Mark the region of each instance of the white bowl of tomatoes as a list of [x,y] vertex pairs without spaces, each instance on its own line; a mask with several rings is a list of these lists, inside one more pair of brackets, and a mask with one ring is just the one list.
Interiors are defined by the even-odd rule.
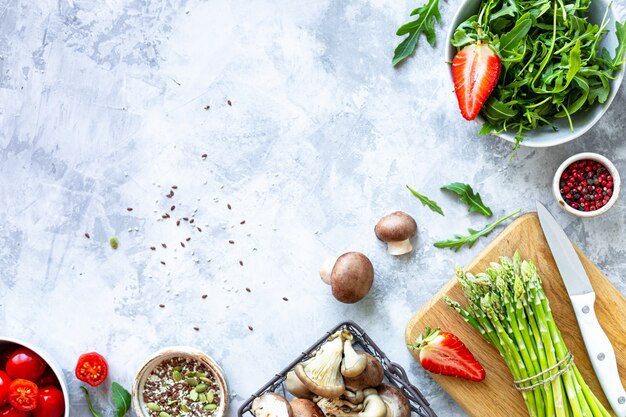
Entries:
[[0,417],[69,417],[70,413],[68,389],[62,371],[46,353],[39,348],[21,340],[5,337],[0,337]]

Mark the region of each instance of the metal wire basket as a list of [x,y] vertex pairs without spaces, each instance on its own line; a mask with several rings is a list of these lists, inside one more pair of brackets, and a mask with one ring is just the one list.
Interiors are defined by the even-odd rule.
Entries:
[[437,417],[427,401],[418,389],[409,382],[406,372],[400,365],[390,361],[384,353],[363,330],[360,326],[351,321],[346,321],[334,327],[273,378],[241,405],[238,411],[238,417],[254,417],[251,409],[254,399],[268,392],[276,392],[287,398],[288,393],[285,388],[284,383],[287,373],[297,364],[310,357],[321,345],[325,343],[328,337],[341,329],[349,330],[354,337],[353,344],[374,356],[381,362],[387,383],[401,390],[409,402],[412,411],[421,417]]

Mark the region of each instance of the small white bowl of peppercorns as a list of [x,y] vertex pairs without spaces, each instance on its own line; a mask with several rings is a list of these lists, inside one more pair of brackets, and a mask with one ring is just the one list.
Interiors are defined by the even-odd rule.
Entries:
[[596,153],[586,152],[574,155],[563,162],[556,172],[553,183],[553,193],[559,204],[565,211],[580,217],[593,217],[601,215],[610,209],[618,199],[620,190],[620,177],[615,165],[605,157]]

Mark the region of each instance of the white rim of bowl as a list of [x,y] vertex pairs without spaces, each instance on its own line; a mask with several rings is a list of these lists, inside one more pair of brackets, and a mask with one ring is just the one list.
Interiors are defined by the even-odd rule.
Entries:
[[16,338],[0,336],[0,344],[5,343],[12,343],[27,348],[31,350],[41,357],[52,370],[59,382],[64,399],[65,409],[64,417],[70,417],[70,410],[69,393],[65,378],[61,368],[56,363],[47,353],[40,348],[30,343]]
[[[605,213],[615,204],[620,194],[621,184],[619,173],[613,163],[605,157],[599,154],[590,152],[583,152],[572,156],[566,159],[558,168],[553,179],[553,194],[559,206],[565,211],[578,217],[587,218],[595,217]],[[602,164],[606,167],[613,178],[614,185],[613,190],[613,194],[606,205],[597,210],[588,212],[579,211],[569,206],[564,200],[561,195],[559,185],[561,176],[565,169],[575,162],[586,159],[593,160]]]
[[140,391],[141,387],[141,380],[146,373],[150,372],[162,361],[167,357],[179,356],[184,357],[188,357],[203,363],[208,366],[216,378],[216,382],[222,389],[221,404],[222,408],[219,413],[214,414],[214,417],[220,417],[224,416],[228,408],[229,402],[229,395],[227,382],[223,371],[214,359],[205,353],[195,348],[186,346],[169,346],[161,349],[148,357],[141,366],[134,379],[132,390],[132,404],[136,414],[143,417],[148,416],[143,408],[144,401]]

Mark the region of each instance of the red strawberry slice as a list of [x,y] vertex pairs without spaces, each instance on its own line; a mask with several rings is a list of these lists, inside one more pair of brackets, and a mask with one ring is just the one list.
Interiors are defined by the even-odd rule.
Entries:
[[497,54],[486,44],[480,42],[465,47],[457,53],[453,60],[452,69],[455,90],[460,109],[464,118],[468,120],[473,120],[479,113],[483,105],[492,92],[496,85],[500,74],[501,62]]
[[417,340],[415,345],[409,345],[409,347],[419,351],[419,356],[422,367],[428,371],[434,373],[466,379],[477,382],[482,381],[485,377],[485,371],[466,346],[453,334],[448,332],[442,331],[438,328],[432,331],[427,326],[425,336],[420,335]]

